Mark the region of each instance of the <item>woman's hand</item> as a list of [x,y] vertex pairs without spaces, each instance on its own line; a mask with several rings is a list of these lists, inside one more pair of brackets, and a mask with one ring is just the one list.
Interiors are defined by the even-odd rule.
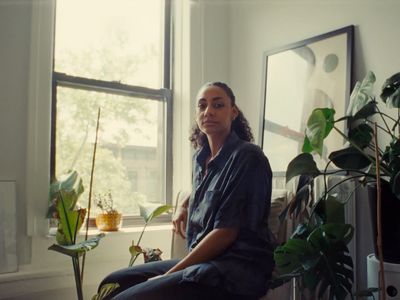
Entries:
[[216,228],[206,235],[204,239],[191,251],[181,260],[165,274],[170,274],[196,264],[208,261],[216,257],[221,254],[229,247],[234,243],[237,238],[239,231],[237,228]]
[[173,229],[175,233],[180,235],[183,239],[186,239],[186,228],[188,213],[188,205],[189,197],[187,197],[181,204],[177,209],[175,213],[172,221],[173,225]]

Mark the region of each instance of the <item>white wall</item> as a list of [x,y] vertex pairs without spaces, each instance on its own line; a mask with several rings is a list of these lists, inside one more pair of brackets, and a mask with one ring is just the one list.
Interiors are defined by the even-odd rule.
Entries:
[[25,192],[25,178],[27,126],[27,115],[28,75],[30,40],[31,7],[28,1],[0,1],[0,114],[0,180],[11,181],[16,181],[17,185],[17,215],[15,216],[18,220],[17,227],[18,238],[17,245],[19,256],[22,262],[29,260],[29,247],[25,247],[29,241],[24,236],[26,229],[26,212],[25,208],[27,204]]

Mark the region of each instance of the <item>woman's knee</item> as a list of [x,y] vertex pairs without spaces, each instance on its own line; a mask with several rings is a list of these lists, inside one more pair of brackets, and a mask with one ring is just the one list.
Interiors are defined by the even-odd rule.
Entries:
[[152,277],[163,274],[169,270],[173,266],[179,261],[177,260],[169,260],[165,261],[161,261],[150,263],[143,264],[132,267],[125,268],[114,272],[105,277],[102,281],[99,286],[99,290],[104,284],[113,283],[118,283],[120,287],[119,290],[124,290],[130,287],[134,286],[147,280]]
[[132,286],[145,281],[148,279],[143,273],[137,271],[132,268],[127,268],[125,269],[124,269],[113,272],[105,277],[101,282],[98,289],[100,291],[101,287],[105,285],[105,284],[116,283],[119,285],[119,289],[124,289],[128,287]]

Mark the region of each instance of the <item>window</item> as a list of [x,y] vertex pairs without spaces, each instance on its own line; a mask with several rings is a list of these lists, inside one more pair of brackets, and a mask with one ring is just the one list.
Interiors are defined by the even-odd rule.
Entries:
[[[111,191],[116,206],[126,217],[139,215],[139,204],[162,203],[171,198],[171,144],[167,137],[167,133],[172,132],[170,77],[170,0],[57,0],[53,82],[52,137],[51,173],[53,178],[73,169],[77,170],[84,180],[85,192],[81,197],[81,205],[87,207],[87,203],[98,112],[100,107],[100,123],[93,183],[93,194]],[[93,214],[98,208],[92,203]]]

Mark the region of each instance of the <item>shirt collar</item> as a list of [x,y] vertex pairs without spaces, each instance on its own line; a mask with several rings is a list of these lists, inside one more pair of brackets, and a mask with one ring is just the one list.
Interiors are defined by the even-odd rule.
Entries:
[[[210,163],[210,166],[214,164],[220,168],[223,168],[229,156],[236,147],[237,145],[241,140],[234,131],[231,131],[224,143],[224,144],[215,157]],[[200,166],[204,166],[204,163],[207,158],[210,154],[210,149],[208,143],[206,145],[201,148],[197,157],[197,162]]]

